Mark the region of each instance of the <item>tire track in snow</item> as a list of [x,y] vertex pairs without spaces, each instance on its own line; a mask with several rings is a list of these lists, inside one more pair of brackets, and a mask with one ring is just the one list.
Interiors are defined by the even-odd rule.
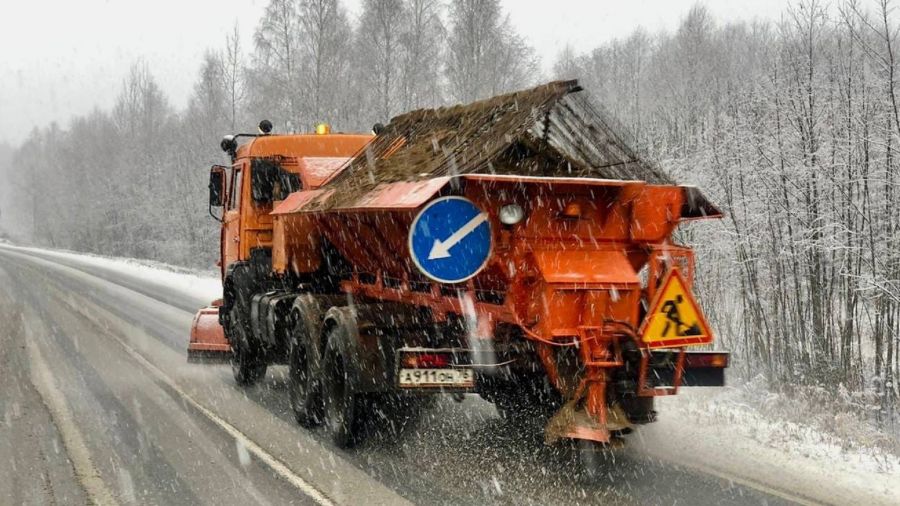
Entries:
[[64,396],[56,385],[48,365],[41,352],[31,331],[27,330],[25,344],[29,359],[31,380],[49,411],[60,434],[64,446],[72,462],[77,478],[93,503],[102,506],[117,505],[118,501],[102,479],[93,462],[91,455],[67,405]]

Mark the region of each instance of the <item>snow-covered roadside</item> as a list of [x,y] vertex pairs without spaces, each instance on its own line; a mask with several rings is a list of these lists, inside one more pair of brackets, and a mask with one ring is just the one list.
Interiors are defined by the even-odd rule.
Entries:
[[31,252],[47,257],[52,257],[92,266],[158,285],[163,285],[170,288],[174,291],[206,301],[211,301],[221,297],[222,291],[221,281],[217,273],[197,271],[158,262],[145,260],[103,256],[65,251],[40,248],[17,246],[6,244],[2,247],[25,253]]
[[716,406],[696,406],[700,413],[708,413],[715,418],[731,418],[751,412],[762,421],[779,421],[779,426],[768,428],[764,424],[754,431],[755,437],[761,441],[779,445],[786,443],[799,443],[797,450],[803,454],[813,453],[824,444],[840,452],[840,456],[851,458],[857,454],[873,458],[871,471],[875,472],[900,470],[900,434],[890,421],[885,422],[888,427],[880,427],[874,422],[873,414],[879,410],[880,402],[873,392],[850,392],[842,386],[832,389],[814,386],[791,386],[787,393],[777,393],[761,375],[750,381],[720,391],[715,400]]
[[658,408],[661,417],[657,423],[640,429],[636,435],[639,449],[644,453],[699,468],[726,478],[734,477],[782,491],[799,494],[816,502],[835,504],[900,504],[900,458],[877,447],[861,446],[857,440],[852,444],[806,424],[776,418],[770,413],[765,413],[748,402],[747,392],[760,386],[751,384],[743,387],[729,387],[722,389],[683,389],[678,396],[659,399]]

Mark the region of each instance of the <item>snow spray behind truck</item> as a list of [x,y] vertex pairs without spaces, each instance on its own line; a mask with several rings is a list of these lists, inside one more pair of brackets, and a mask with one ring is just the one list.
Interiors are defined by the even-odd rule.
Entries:
[[[722,216],[696,188],[677,185],[655,165],[638,157],[607,117],[590,104],[575,81],[560,81],[466,105],[415,111],[396,117],[373,136],[330,133],[324,124],[311,134],[271,135],[268,121],[244,143],[229,135],[221,143],[232,165],[211,168],[210,208],[222,208],[221,261],[224,297],[195,317],[188,353],[189,360],[228,359],[238,384],[252,384],[261,378],[270,364],[288,364],[290,402],[298,422],[307,427],[324,423],[338,447],[353,445],[364,435],[359,423],[373,411],[372,403],[451,392],[481,394],[507,419],[547,413],[546,442],[571,439],[605,445],[641,424],[655,421],[654,397],[678,393],[680,386],[722,386],[728,354],[686,349],[714,342],[712,332],[691,292],[695,258],[690,248],[673,243],[672,233],[681,222]],[[418,410],[422,403],[408,402],[403,409]]]

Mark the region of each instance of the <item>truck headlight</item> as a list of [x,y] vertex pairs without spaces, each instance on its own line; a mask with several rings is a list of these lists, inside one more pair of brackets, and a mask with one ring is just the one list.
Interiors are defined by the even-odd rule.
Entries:
[[501,207],[499,211],[499,220],[506,225],[513,225],[521,222],[524,218],[524,210],[519,204],[508,204]]

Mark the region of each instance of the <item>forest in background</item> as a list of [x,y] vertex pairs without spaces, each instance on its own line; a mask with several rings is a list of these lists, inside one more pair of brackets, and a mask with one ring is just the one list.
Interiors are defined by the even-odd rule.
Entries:
[[775,385],[824,389],[823,399],[839,401],[880,424],[893,424],[900,374],[900,105],[898,101],[898,18],[890,1],[797,2],[774,21],[720,22],[700,4],[687,12],[674,33],[650,33],[641,29],[595,48],[566,48],[552,64],[552,75],[543,75],[534,51],[515,30],[497,0],[366,0],[354,21],[339,0],[271,0],[250,41],[228,33],[222,46],[207,51],[185,110],[173,109],[146,64],[136,63],[124,81],[114,108],[39,129],[8,155],[5,220],[17,222],[19,235],[37,244],[110,255],[151,259],[209,269],[217,254],[217,223],[206,215],[207,167],[224,159],[217,145],[224,133],[253,130],[258,119],[270,118],[279,132],[307,131],[322,120],[338,131],[365,131],[405,110],[469,101],[529,86],[551,78],[577,78],[593,98],[631,132],[639,151],[660,162],[679,182],[697,185],[727,213],[722,221],[684,226],[679,239],[698,250],[698,293],[723,345],[736,353],[736,370],[746,377],[763,374]]

